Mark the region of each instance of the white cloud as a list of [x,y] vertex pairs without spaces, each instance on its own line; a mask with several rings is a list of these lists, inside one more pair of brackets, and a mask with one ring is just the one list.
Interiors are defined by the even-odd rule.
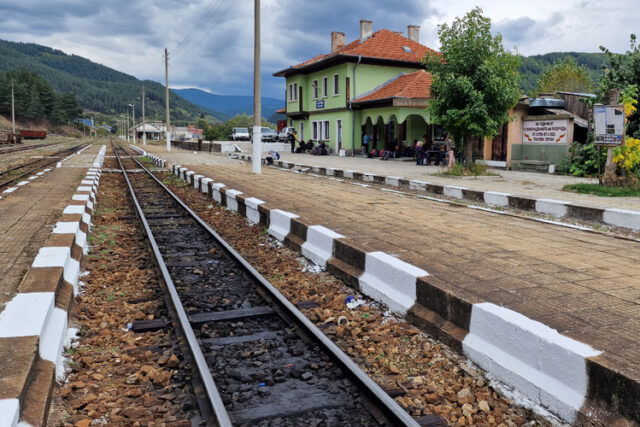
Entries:
[[[253,53],[253,2],[228,0],[184,0],[177,2],[166,0],[115,0],[99,3],[76,0],[0,0],[0,39],[38,43],[82,56],[142,79],[164,82],[163,50],[167,46],[170,50],[170,86],[205,88],[215,93],[248,95],[252,93]],[[577,51],[596,52],[601,44],[620,53],[628,48],[629,34],[637,29],[640,13],[636,0],[620,0],[614,3],[591,0],[539,0],[535,3],[519,1],[427,0],[406,0],[402,2],[371,0],[338,1],[262,0],[262,59],[263,95],[281,98],[285,79],[270,76],[274,72],[330,50],[330,31],[344,31],[348,42],[359,37],[359,19],[373,19],[374,30],[385,28],[404,32],[408,24],[421,25],[421,43],[438,49],[437,26],[444,22],[451,23],[456,16],[462,16],[478,4],[491,19],[495,30],[502,33],[506,48],[517,46],[520,53],[527,55],[558,51]]]

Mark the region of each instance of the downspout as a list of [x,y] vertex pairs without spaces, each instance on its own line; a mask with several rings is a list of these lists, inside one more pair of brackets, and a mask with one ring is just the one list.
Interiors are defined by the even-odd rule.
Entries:
[[358,55],[358,60],[356,64],[353,69],[353,95],[349,101],[349,108],[352,113],[352,156],[355,156],[355,112],[352,107],[352,99],[356,97],[356,69],[361,61],[362,55]]

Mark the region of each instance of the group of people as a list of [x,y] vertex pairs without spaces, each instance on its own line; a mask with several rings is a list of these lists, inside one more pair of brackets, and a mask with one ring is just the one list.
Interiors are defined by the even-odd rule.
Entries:
[[427,149],[424,142],[418,139],[414,140],[413,146],[402,145],[397,138],[390,146],[391,148],[379,150],[375,147],[369,152],[369,145],[371,141],[370,135],[364,133],[362,143],[362,149],[361,154],[365,154],[370,158],[374,158],[378,157],[382,160],[388,160],[389,158],[408,157],[414,157],[416,160],[416,165],[426,165],[430,164],[431,160],[435,160],[435,165],[440,165],[450,168],[455,164],[455,158],[454,146],[450,137],[447,137],[445,143],[440,146],[438,150]]
[[[303,140],[297,140],[296,135],[296,130],[288,134],[288,141],[291,146],[291,153],[307,153],[313,155],[328,155],[328,149],[324,141],[320,141],[317,146],[316,146],[311,138],[306,142]],[[300,145],[296,148],[296,142]]]
[[[445,143],[441,145],[437,153],[431,153],[435,155],[435,164],[445,166],[445,162],[449,169],[454,165],[455,161],[453,145],[451,140],[448,136]],[[424,146],[424,142],[419,140],[415,140],[414,143],[415,156],[416,160],[416,165],[427,165],[430,163],[429,152]]]

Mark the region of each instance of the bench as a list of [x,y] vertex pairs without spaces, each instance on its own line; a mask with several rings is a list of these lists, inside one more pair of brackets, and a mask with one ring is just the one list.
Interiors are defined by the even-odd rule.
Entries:
[[521,170],[531,170],[548,171],[551,162],[547,161],[539,160],[520,160],[519,163]]

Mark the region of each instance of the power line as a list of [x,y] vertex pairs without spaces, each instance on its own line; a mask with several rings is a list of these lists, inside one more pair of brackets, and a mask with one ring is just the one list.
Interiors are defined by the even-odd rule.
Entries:
[[191,28],[183,38],[177,45],[172,48],[169,53],[175,53],[177,50],[189,45],[193,36],[195,35],[199,28],[206,26],[206,22],[207,24],[217,11],[222,5],[222,0],[215,0],[217,1],[212,1],[196,21],[189,26]]
[[216,16],[217,19],[214,19],[208,29],[205,30],[200,38],[194,43],[193,43],[174,55],[174,59],[186,56],[189,53],[203,41],[217,26],[224,18],[231,8],[233,6],[234,0],[229,0],[227,7],[221,13]]

